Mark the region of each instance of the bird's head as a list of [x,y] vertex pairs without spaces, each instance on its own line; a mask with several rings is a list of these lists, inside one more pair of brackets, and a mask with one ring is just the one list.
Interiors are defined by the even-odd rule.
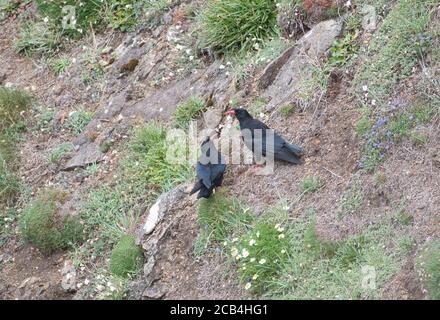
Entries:
[[247,118],[251,118],[252,117],[246,109],[242,108],[237,108],[235,109],[230,110],[226,112],[225,111],[225,115],[234,116],[239,120],[243,120]]

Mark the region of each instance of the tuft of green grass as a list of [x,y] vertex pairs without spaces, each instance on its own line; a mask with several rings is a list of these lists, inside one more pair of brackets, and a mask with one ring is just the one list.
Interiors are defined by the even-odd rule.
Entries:
[[93,118],[95,113],[87,111],[81,108],[69,114],[69,116],[64,123],[64,127],[68,129],[77,135],[81,133],[83,130]]
[[69,67],[71,64],[71,63],[70,59],[66,58],[59,58],[51,61],[49,65],[51,70],[53,71],[55,75],[60,75],[66,72],[66,71]]
[[74,146],[73,144],[69,142],[67,142],[60,144],[60,145],[53,149],[50,155],[50,162],[55,163],[59,161],[63,158],[65,154],[73,150]]
[[286,260],[289,251],[290,235],[285,233],[285,227],[281,224],[276,224],[268,223],[263,220],[259,220],[249,231],[239,238],[225,243],[229,250],[232,263],[236,265],[240,280],[245,285],[245,289],[249,290],[255,294],[261,294],[270,288],[274,280],[280,273],[283,269],[283,264]]
[[109,266],[110,270],[114,275],[125,278],[130,275],[135,274],[139,272],[142,266],[144,258],[142,249],[136,245],[134,237],[129,235],[124,235],[118,242],[112,251]]
[[201,112],[205,109],[206,105],[204,100],[200,98],[196,97],[192,97],[180,104],[177,108],[174,115],[174,124],[179,128],[183,129],[187,129],[191,121],[197,117],[200,116]]
[[305,195],[306,194],[315,192],[320,189],[323,185],[323,184],[319,178],[313,177],[309,177],[300,182],[300,192]]
[[346,212],[351,214],[361,207],[364,201],[364,195],[359,185],[355,185],[345,192],[342,196],[342,209]]
[[440,300],[440,242],[436,241],[424,247],[422,251],[417,260],[417,268],[420,275],[432,300]]
[[20,227],[23,237],[42,251],[49,254],[59,250],[65,249],[77,242],[82,240],[83,234],[83,229],[81,224],[76,218],[68,217],[61,218],[57,216],[59,206],[64,200],[65,195],[57,191],[45,191],[30,203],[24,210],[23,214],[20,218]]
[[293,114],[295,110],[295,106],[292,104],[287,104],[283,106],[277,111],[285,118],[287,118]]
[[246,229],[254,219],[254,216],[250,213],[248,208],[242,207],[236,199],[229,199],[224,191],[219,190],[208,199],[200,199],[198,206],[198,219],[199,223],[206,234],[207,241],[223,241],[230,235]]
[[371,113],[370,110],[366,108],[362,110],[363,115],[361,119],[357,122],[356,127],[356,131],[359,137],[362,137],[369,133],[373,127],[373,123],[371,119],[370,118]]
[[253,49],[257,49],[260,43],[268,38],[277,34],[278,30],[276,19],[277,14],[276,1],[272,0],[224,0],[222,1],[210,0],[201,15],[201,35],[202,45],[223,53],[240,51],[243,52]]
[[187,150],[184,143],[180,139],[185,138],[179,136],[174,140],[167,136],[167,131],[165,127],[156,123],[150,123],[145,126],[136,130],[130,144],[131,153],[129,158],[124,165],[126,174],[134,179],[138,179],[149,185],[150,187],[164,192],[172,189],[175,185],[189,180],[193,175],[190,164],[186,160]]
[[314,222],[310,222],[304,232],[304,249],[308,251],[314,255],[320,257],[331,257],[335,254],[337,247],[337,243],[320,239],[320,238],[316,232],[316,227]]
[[15,48],[18,53],[21,53],[27,56],[37,55],[38,56],[49,56],[61,47],[61,35],[51,24],[43,22],[35,22],[37,23],[28,24],[24,25],[20,32],[20,36],[15,43]]
[[0,87],[0,132],[16,124],[21,120],[23,120],[22,112],[26,111],[30,106],[31,102],[31,98],[29,94],[24,91],[15,89],[9,89]]
[[18,177],[15,174],[16,159],[16,155],[13,144],[8,138],[1,134],[0,135],[0,207],[10,204],[18,193],[20,189],[20,185]]

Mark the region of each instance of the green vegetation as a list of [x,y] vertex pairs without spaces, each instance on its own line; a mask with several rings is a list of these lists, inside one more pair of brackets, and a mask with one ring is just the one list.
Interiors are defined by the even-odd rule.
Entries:
[[28,56],[34,55],[45,56],[51,55],[55,51],[61,46],[61,35],[54,28],[51,24],[43,22],[38,22],[30,24],[30,23],[23,26],[20,33],[20,37],[18,39],[15,43],[15,48],[18,53],[22,53]]
[[290,116],[294,113],[295,109],[295,106],[292,104],[287,104],[283,106],[277,111],[282,115],[280,116],[282,116],[286,118]]
[[179,105],[176,110],[174,116],[174,122],[176,126],[182,129],[188,129],[190,122],[200,115],[206,106],[205,102],[203,99],[196,97],[191,97]]
[[434,300],[440,300],[440,242],[437,241],[425,246],[417,260],[417,268],[422,279],[430,296]]
[[[91,28],[99,29],[103,20],[101,11],[107,3],[105,1],[83,0],[79,6],[76,0],[54,0],[50,1],[46,0],[36,0],[38,10],[41,16],[46,18],[51,24],[56,25],[58,29],[68,36],[73,37],[80,37]],[[63,20],[67,24],[63,27]],[[74,8],[74,11],[70,11],[69,8]]]
[[369,57],[367,63],[364,63],[354,80],[357,85],[358,92],[362,94],[362,86],[367,85],[370,97],[375,100],[379,106],[383,106],[387,98],[392,92],[396,84],[400,81],[412,75],[414,66],[421,57],[419,46],[416,41],[418,37],[424,33],[429,26],[431,17],[430,11],[435,2],[431,0],[416,1],[418,0],[400,0],[393,8],[373,38],[368,53]]
[[109,266],[111,272],[115,275],[121,277],[126,277],[129,275],[139,272],[142,266],[143,262],[143,252],[141,248],[135,244],[135,239],[131,236],[126,235],[122,237],[112,251]]
[[312,193],[320,189],[323,185],[323,184],[318,178],[314,177],[309,177],[300,182],[300,192],[304,195],[310,193]]
[[82,226],[77,219],[69,216],[62,218],[57,216],[59,206],[64,202],[65,194],[58,191],[46,191],[42,193],[26,207],[20,219],[20,225],[22,234],[26,240],[30,242],[42,251],[49,254],[59,250],[67,248],[77,242],[82,240]]
[[359,49],[358,40],[358,33],[357,31],[353,33],[348,33],[342,38],[336,41],[330,49],[330,57],[328,61],[329,65],[333,67],[342,67],[346,65],[350,61],[356,58]]
[[150,123],[135,132],[130,144],[131,150],[131,156],[125,164],[126,174],[134,179],[138,179],[159,191],[169,191],[177,184],[186,181],[191,178],[193,174],[190,165],[186,159],[187,149],[180,139],[186,138],[178,136],[176,141],[167,136],[167,131],[165,127],[159,124],[154,123]]
[[51,61],[49,65],[51,69],[55,74],[56,75],[60,75],[64,73],[68,69],[71,64],[71,62],[69,58],[61,58]]
[[261,294],[268,289],[282,270],[288,254],[290,239],[289,240],[290,233],[286,237],[285,228],[279,224],[268,223],[261,219],[253,226],[251,230],[239,238],[225,244],[230,247],[230,256],[237,267],[241,282],[245,284],[245,289],[257,294]]
[[260,43],[268,38],[277,34],[276,16],[277,14],[276,2],[273,0],[230,0],[218,1],[210,0],[201,15],[202,46],[213,48],[217,51],[222,52],[246,51],[257,48]]
[[76,135],[80,134],[87,125],[93,118],[95,113],[87,111],[81,108],[77,110],[70,113],[63,126],[73,132]]
[[18,192],[20,187],[19,180],[14,173],[16,168],[17,156],[15,146],[17,142],[19,133],[23,128],[24,112],[30,107],[31,101],[31,97],[25,92],[20,90],[8,89],[0,87],[0,207],[10,204],[14,199]]
[[66,142],[61,144],[52,150],[50,157],[50,161],[53,163],[55,163],[59,161],[63,158],[65,154],[73,150],[74,147],[72,143],[68,142]]
[[223,241],[230,235],[235,232],[246,229],[250,225],[254,218],[248,208],[242,207],[236,199],[229,199],[224,190],[218,190],[213,196],[208,199],[200,199],[198,207],[198,219],[203,231],[208,235],[206,242],[215,241]]

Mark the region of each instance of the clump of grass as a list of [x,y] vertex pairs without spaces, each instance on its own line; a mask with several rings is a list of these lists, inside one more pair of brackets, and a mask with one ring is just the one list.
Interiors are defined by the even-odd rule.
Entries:
[[61,36],[59,32],[55,30],[52,25],[44,22],[35,22],[37,23],[27,24],[21,29],[20,36],[15,43],[16,52],[24,54],[27,56],[37,55],[42,56],[48,56],[54,53],[57,49],[61,47]]
[[309,177],[300,182],[300,192],[305,195],[306,194],[315,192],[320,189],[323,185],[323,184],[319,178],[313,177]]
[[243,208],[236,199],[229,199],[224,191],[218,190],[215,194],[208,199],[201,199],[198,206],[198,220],[203,229],[207,234],[208,241],[223,241],[234,232],[237,233],[246,229],[254,219],[248,208]]
[[130,275],[135,274],[140,271],[143,261],[143,252],[141,248],[136,245],[134,237],[129,235],[124,235],[119,241],[113,249],[111,255],[109,266],[110,270],[114,275],[124,278]]
[[[82,0],[80,6],[76,0],[54,0],[50,1],[44,0],[37,0],[37,9],[41,16],[46,18],[48,22],[59,27],[57,28],[65,35],[75,38],[82,37],[91,27],[95,30],[99,30],[104,20],[102,12],[106,4],[106,1]],[[68,5],[74,8],[74,15],[70,20],[68,17],[72,12],[68,9]],[[64,26],[63,21],[67,24]]]
[[259,45],[259,43],[278,33],[276,22],[277,10],[275,0],[228,0],[220,1],[210,0],[206,8],[201,15],[202,42],[203,46],[212,48],[219,52],[228,52],[247,51]]
[[51,70],[57,75],[60,75],[64,73],[68,69],[71,64],[71,63],[70,59],[66,58],[61,58],[51,61],[49,65]]
[[69,114],[69,116],[64,123],[64,127],[72,131],[76,135],[80,134],[87,125],[93,118],[95,113],[87,111],[83,109],[79,109],[75,111],[74,111]]
[[191,121],[201,114],[201,112],[205,109],[206,105],[204,100],[200,98],[196,97],[192,97],[180,104],[177,108],[174,115],[174,122],[176,126],[183,129],[187,129]]
[[437,241],[432,243],[424,248],[419,256],[417,260],[417,268],[422,279],[430,296],[434,300],[440,300],[440,242]]
[[61,218],[57,216],[58,208],[64,200],[65,195],[57,191],[47,191],[41,194],[26,207],[20,219],[20,226],[23,237],[42,251],[49,254],[59,250],[65,249],[82,239],[83,234],[83,230],[82,226],[76,218],[70,217]]
[[139,179],[156,190],[167,191],[177,184],[186,181],[192,177],[192,172],[190,164],[186,159],[187,150],[184,143],[178,139],[183,137],[177,137],[177,141],[167,137],[167,129],[158,123],[150,123],[135,132],[130,144],[131,150],[130,158],[125,164],[125,170],[128,176]]
[[362,205],[364,201],[364,195],[359,185],[355,185],[342,194],[342,209],[346,212],[351,214],[357,211]]
[[250,231],[239,238],[234,239],[230,242],[225,242],[226,246],[230,247],[230,255],[233,262],[237,267],[241,282],[245,284],[245,289],[257,294],[260,294],[270,288],[272,284],[283,268],[283,262],[285,262],[289,251],[289,234],[285,234],[285,227],[280,224],[276,224],[268,223],[262,220],[257,222]]
[[280,108],[278,112],[285,118],[287,118],[293,114],[295,110],[295,106],[292,104],[286,104]]
[[18,138],[18,134],[22,129],[22,121],[24,117],[23,113],[28,109],[31,103],[31,97],[24,91],[12,89],[0,88],[0,206],[9,205],[14,199],[20,188],[19,180],[14,173],[16,168],[17,157],[15,147]]
[[120,182],[113,186],[105,185],[91,191],[87,200],[83,205],[80,211],[80,217],[84,222],[85,228],[88,233],[95,233],[102,239],[109,243],[113,243],[114,239],[118,239],[127,233],[131,233],[139,219],[142,205],[149,200],[149,192],[145,190],[145,185],[139,183],[135,181],[126,181],[121,177]]
[[73,150],[74,147],[72,143],[68,142],[67,142],[60,144],[60,145],[53,149],[50,155],[50,161],[53,163],[55,163],[59,161],[63,158],[65,154]]
[[314,222],[309,223],[309,224],[304,232],[304,248],[312,254],[318,257],[332,257],[335,253],[337,249],[337,243],[320,239],[320,238],[316,232],[316,227]]
[[23,119],[22,112],[27,110],[29,108],[31,101],[31,96],[24,91],[15,89],[9,89],[0,87],[0,132],[11,126],[15,125],[19,121]]

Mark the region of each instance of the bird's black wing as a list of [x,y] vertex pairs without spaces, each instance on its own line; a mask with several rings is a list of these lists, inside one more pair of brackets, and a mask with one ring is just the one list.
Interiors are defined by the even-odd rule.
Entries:
[[198,179],[202,182],[205,187],[209,189],[212,185],[211,175],[212,175],[211,169],[211,165],[209,164],[204,165],[199,162],[197,164],[196,171]]

